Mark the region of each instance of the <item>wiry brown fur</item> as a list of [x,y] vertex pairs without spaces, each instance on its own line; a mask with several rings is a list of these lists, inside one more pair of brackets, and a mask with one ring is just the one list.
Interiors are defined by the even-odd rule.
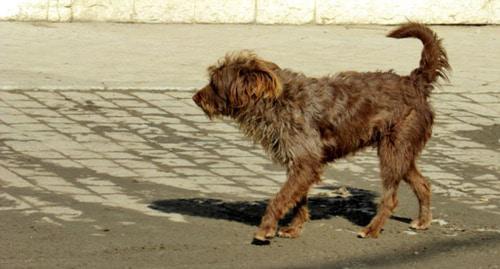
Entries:
[[209,68],[210,83],[194,95],[193,99],[209,117],[226,116],[234,119],[244,133],[262,146],[274,161],[286,167],[288,179],[274,198],[270,202],[254,239],[263,240],[276,236],[277,222],[293,208],[295,215],[290,225],[279,230],[278,235],[282,237],[295,237],[299,235],[302,227],[309,217],[307,206],[307,193],[311,186],[319,181],[324,165],[368,146],[376,147],[380,159],[381,175],[384,190],[377,214],[359,234],[363,237],[377,237],[384,223],[397,205],[397,189],[401,179],[410,184],[419,201],[420,211],[419,216],[410,226],[416,229],[426,229],[431,222],[430,201],[430,185],[417,169],[415,160],[430,137],[434,114],[427,100],[438,77],[447,79],[445,71],[450,69],[445,51],[436,35],[426,26],[415,23],[408,23],[391,32],[388,36],[397,38],[418,37],[424,44],[420,66],[408,76],[400,76],[391,71],[362,73],[350,71],[320,78],[312,78],[288,69],[282,69],[275,64],[261,59],[247,51],[228,55],[216,65]]

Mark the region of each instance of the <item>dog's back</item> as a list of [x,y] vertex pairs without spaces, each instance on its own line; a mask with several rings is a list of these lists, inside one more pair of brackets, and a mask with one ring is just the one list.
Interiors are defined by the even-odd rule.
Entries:
[[424,44],[419,67],[413,70],[410,75],[401,76],[391,71],[385,72],[359,72],[349,71],[317,79],[307,77],[301,74],[286,69],[277,71],[278,75],[283,82],[284,91],[282,98],[287,100],[281,103],[295,107],[300,107],[308,119],[309,127],[318,131],[320,140],[316,144],[322,147],[322,153],[326,162],[342,157],[370,145],[376,146],[382,138],[389,136],[410,113],[414,113],[419,119],[416,133],[420,133],[424,144],[430,134],[434,116],[432,109],[427,100],[439,77],[447,79],[446,71],[450,69],[445,51],[441,44],[441,40],[426,26],[415,23],[408,23],[391,32],[388,36],[396,38],[415,37],[421,40]]

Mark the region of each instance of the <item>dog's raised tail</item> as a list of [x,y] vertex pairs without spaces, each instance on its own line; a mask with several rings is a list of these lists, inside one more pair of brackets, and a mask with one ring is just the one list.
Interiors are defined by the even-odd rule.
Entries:
[[448,60],[447,54],[445,50],[442,46],[441,41],[433,31],[423,24],[413,22],[409,22],[390,32],[387,36],[394,38],[404,38],[411,37],[420,39],[424,46],[421,56],[420,65],[419,67],[412,71],[410,77],[420,82],[424,82],[426,84],[432,84],[440,77],[445,80],[448,81],[447,71],[451,70]]

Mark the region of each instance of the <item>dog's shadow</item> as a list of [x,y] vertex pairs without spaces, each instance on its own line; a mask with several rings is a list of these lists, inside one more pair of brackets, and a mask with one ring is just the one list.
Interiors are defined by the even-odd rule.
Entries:
[[[162,200],[154,201],[149,207],[156,210],[168,213],[176,213],[193,216],[234,221],[249,225],[258,225],[267,205],[268,200],[250,201],[226,201],[218,199],[198,198],[192,198],[188,199],[180,199]],[[377,206],[374,201],[377,195],[371,191],[361,189],[349,188],[338,188],[336,189],[330,189],[325,195],[313,196],[308,199],[308,205],[312,221],[313,220],[327,219],[338,216],[343,217],[356,225],[363,226],[367,225],[375,214]],[[285,224],[291,220],[289,215],[280,224]],[[405,222],[408,220],[402,219],[400,220]]]

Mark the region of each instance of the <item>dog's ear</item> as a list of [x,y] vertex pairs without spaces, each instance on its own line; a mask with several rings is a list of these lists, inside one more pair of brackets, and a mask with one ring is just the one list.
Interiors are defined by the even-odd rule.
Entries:
[[276,98],[280,96],[282,91],[282,86],[281,82],[274,71],[270,68],[277,66],[275,64],[264,61],[257,58],[254,58],[243,64],[238,65],[234,71],[236,72],[234,81],[231,86],[229,97],[231,103],[240,107],[246,106],[251,100],[256,100],[262,98]]

